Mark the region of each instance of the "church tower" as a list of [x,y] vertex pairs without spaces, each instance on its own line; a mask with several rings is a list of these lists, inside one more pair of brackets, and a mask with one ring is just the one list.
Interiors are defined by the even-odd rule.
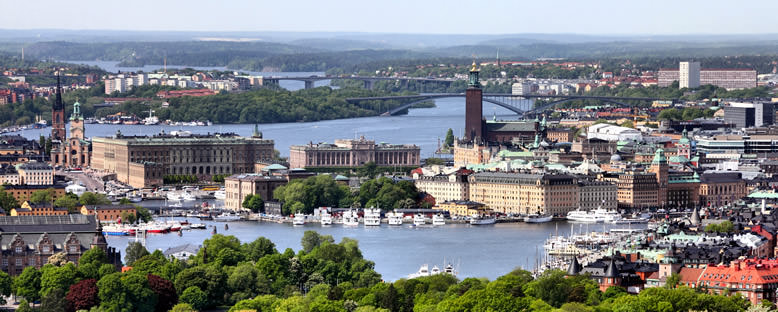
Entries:
[[80,113],[80,103],[76,101],[73,105],[73,112],[69,120],[70,122],[70,137],[76,139],[80,140],[84,140],[85,137],[84,120],[83,116]]
[[478,140],[483,140],[483,131],[484,125],[482,108],[482,91],[479,79],[479,71],[474,60],[469,75],[468,87],[466,91],[466,105],[465,128],[465,140],[467,141],[474,142]]
[[61,91],[60,76],[61,75],[57,74],[57,83],[56,96],[55,101],[52,107],[52,130],[51,139],[54,141],[58,140],[63,141],[66,136],[65,123],[65,119],[64,115],[65,107],[62,98]]

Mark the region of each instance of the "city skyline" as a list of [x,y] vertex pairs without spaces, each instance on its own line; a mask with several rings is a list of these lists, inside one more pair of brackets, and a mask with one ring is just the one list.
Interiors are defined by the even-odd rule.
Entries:
[[[11,14],[0,20],[0,29],[51,29],[98,30],[268,32],[340,32],[434,34],[489,34],[556,33],[612,35],[634,34],[651,35],[705,34],[709,35],[768,34],[776,32],[764,24],[778,7],[776,2],[747,1],[740,3],[734,10],[730,1],[686,1],[682,2],[658,1],[643,3],[608,0],[593,4],[575,1],[561,1],[552,8],[545,3],[500,0],[477,6],[471,1],[437,1],[415,2],[406,0],[368,3],[352,0],[332,2],[301,1],[289,2],[258,3],[247,1],[234,1],[216,6],[201,0],[188,1],[185,6],[178,2],[156,2],[140,0],[128,6],[123,3],[91,0],[79,1],[79,5],[61,2],[45,0],[36,5],[35,19],[26,14]],[[8,2],[0,3],[0,10],[10,12],[16,9]],[[504,18],[489,18],[493,11]]]

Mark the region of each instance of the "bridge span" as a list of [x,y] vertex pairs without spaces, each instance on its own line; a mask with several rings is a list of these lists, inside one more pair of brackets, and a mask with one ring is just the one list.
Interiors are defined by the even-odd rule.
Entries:
[[[544,111],[557,105],[566,102],[574,100],[597,100],[612,103],[624,107],[630,107],[623,101],[644,101],[667,100],[675,100],[673,99],[668,99],[645,97],[594,96],[580,95],[519,95],[500,93],[483,93],[483,101],[491,103],[507,109],[521,116],[527,113]],[[444,98],[465,97],[465,93],[437,93],[433,94],[429,94],[402,96],[359,97],[355,98],[347,98],[346,101],[350,103],[358,103],[364,101],[399,100],[410,100],[412,101],[401,106],[388,111],[381,115],[393,115],[408,108],[413,105],[425,101],[440,98]],[[531,107],[524,99],[538,99],[536,98],[551,99],[555,100],[536,107]]]
[[423,77],[391,77],[369,76],[324,76],[314,75],[310,76],[271,76],[262,78],[262,85],[278,85],[279,81],[284,80],[304,81],[306,90],[314,87],[316,81],[333,80],[361,80],[364,84],[364,88],[371,89],[376,81],[414,81],[428,83],[440,83],[448,85],[455,81],[461,80],[463,79]]

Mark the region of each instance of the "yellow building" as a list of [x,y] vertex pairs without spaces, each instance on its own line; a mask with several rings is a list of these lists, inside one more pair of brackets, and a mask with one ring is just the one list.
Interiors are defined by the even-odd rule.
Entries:
[[561,216],[565,215],[570,211],[577,209],[579,198],[579,190],[577,178],[571,175],[559,174],[538,174],[491,172],[482,172],[470,175],[470,200],[483,203],[489,208],[505,214],[549,214]]
[[18,165],[17,169],[19,176],[19,183],[29,185],[52,185],[54,178],[54,170],[48,163],[35,161],[32,161]]
[[486,207],[484,204],[476,202],[470,201],[447,201],[439,203],[432,208],[435,209],[444,210],[448,212],[450,216],[470,216],[475,214],[482,215],[486,215],[492,213],[492,210]]
[[39,216],[62,215],[68,215],[68,210],[64,207],[54,207],[51,203],[33,204],[28,201],[25,201],[20,208],[13,208],[10,212],[10,216]]
[[415,185],[420,192],[425,192],[435,198],[435,202],[461,201],[469,199],[469,185],[467,181],[467,175],[454,173],[449,175],[422,176],[415,180]]

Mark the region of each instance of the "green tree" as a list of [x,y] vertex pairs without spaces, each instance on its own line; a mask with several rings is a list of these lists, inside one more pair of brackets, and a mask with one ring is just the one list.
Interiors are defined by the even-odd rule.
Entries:
[[80,200],[81,204],[84,205],[110,205],[111,201],[103,194],[98,194],[90,192],[86,192],[81,195]]
[[44,265],[41,269],[40,286],[40,297],[45,297],[52,291],[58,289],[63,291],[63,297],[69,286],[75,283],[77,272],[75,265],[68,263],[60,267],[49,264]]
[[169,311],[172,312],[197,312],[190,304],[186,303],[180,303],[176,305]]
[[253,195],[246,195],[242,203],[242,207],[246,209],[250,210],[255,213],[259,212],[264,213],[264,202],[260,194],[255,194]]
[[52,188],[47,188],[49,189],[35,191],[31,194],[30,198],[30,202],[34,204],[52,203],[55,195],[55,190]]
[[256,262],[261,258],[265,256],[273,254],[277,254],[278,252],[274,243],[268,239],[264,237],[259,237],[250,243],[244,244],[241,247],[242,251],[246,256],[248,260]]
[[196,310],[201,310],[208,306],[208,299],[206,293],[202,291],[198,286],[192,286],[185,289],[180,297],[180,301],[188,304],[192,306]]
[[445,138],[445,146],[448,147],[453,147],[454,143],[454,136],[453,131],[450,127],[447,131]]
[[42,297],[41,304],[41,311],[54,312],[65,312],[66,310],[67,302],[65,298],[65,290],[58,288],[48,291],[48,294]]
[[146,248],[139,242],[129,242],[129,243],[125,251],[125,265],[131,266],[139,259],[150,254]]
[[302,247],[304,252],[309,253],[315,248],[326,242],[329,243],[333,243],[334,239],[330,235],[320,236],[316,231],[308,230],[304,232],[304,234],[301,240]]
[[680,282],[680,275],[676,273],[673,273],[667,278],[665,283],[665,287],[670,288],[674,288],[678,286]]
[[[78,209],[79,205],[78,197],[74,198],[66,195],[66,196],[59,197],[58,199],[53,202],[55,203],[53,203],[55,207],[62,207],[67,208],[69,213],[76,213]],[[71,194],[73,193],[68,193]]]
[[13,281],[11,277],[6,273],[0,270],[0,305],[6,304],[5,298],[11,295],[14,289],[13,286]]
[[40,271],[33,267],[26,267],[21,274],[15,277],[13,281],[14,294],[22,297],[30,301],[37,301],[40,297],[41,274]]
[[136,211],[136,218],[141,221],[147,223],[152,221],[153,219],[151,212],[146,208],[138,205],[135,205]]
[[1,208],[7,212],[14,208],[19,208],[20,206],[19,202],[17,200],[14,196],[7,192],[6,192],[4,187],[0,185],[0,208]]

